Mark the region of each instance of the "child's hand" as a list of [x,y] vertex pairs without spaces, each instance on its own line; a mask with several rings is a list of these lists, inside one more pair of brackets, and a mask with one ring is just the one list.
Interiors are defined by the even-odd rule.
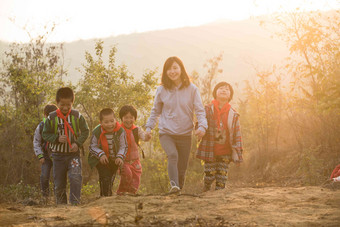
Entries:
[[67,136],[65,135],[60,135],[58,139],[60,143],[66,143],[67,141]]
[[206,133],[198,129],[195,131],[195,135],[196,135],[198,140],[202,139],[202,138],[205,134]]
[[115,160],[115,164],[119,166],[123,165],[124,161],[120,158],[116,158]]
[[105,154],[101,156],[100,159],[100,163],[104,165],[108,164],[109,162],[107,157]]
[[42,158],[38,160],[40,161],[40,163],[42,164],[46,161],[44,160],[46,159]]
[[73,152],[77,152],[78,150],[78,145],[75,143],[73,143],[71,147],[71,150],[69,151]]

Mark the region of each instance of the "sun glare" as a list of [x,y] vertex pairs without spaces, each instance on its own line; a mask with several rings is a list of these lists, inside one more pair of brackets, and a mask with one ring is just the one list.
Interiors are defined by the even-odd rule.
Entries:
[[102,0],[98,1],[75,0],[73,1],[61,0],[57,1],[51,0],[36,0],[32,1],[20,0],[4,0],[0,2],[0,24],[2,32],[0,34],[0,40],[28,42],[29,38],[27,34],[22,28],[26,27],[30,32],[33,37],[43,33],[51,27],[53,23],[57,24],[55,31],[48,41],[55,42],[67,42],[80,39],[98,38],[130,33],[172,28],[187,26],[195,26],[215,21],[220,19],[235,20],[243,20],[251,17],[268,14],[275,12],[283,12],[300,8],[300,10],[315,10],[319,9],[323,10],[340,8],[338,1],[330,1],[280,0],[276,1],[266,0],[241,0],[237,1],[205,0],[185,0],[187,1],[174,0],[170,2],[166,2],[159,0],[144,0],[106,1]]

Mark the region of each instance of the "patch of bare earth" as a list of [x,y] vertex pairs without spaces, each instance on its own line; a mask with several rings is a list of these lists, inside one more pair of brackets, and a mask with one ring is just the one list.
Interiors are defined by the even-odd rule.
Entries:
[[233,188],[217,191],[212,191],[196,195],[187,194],[175,195],[151,195],[129,196],[115,196],[98,199],[90,203],[78,206],[65,205],[61,206],[50,205],[44,206],[25,206],[2,204],[0,208],[0,225],[5,226],[100,226],[104,225],[113,226],[232,226],[340,226],[340,190],[335,190],[319,187],[266,187],[262,188]]

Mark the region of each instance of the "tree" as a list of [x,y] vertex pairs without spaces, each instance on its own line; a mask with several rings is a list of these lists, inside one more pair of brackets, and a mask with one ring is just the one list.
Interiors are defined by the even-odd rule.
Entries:
[[[272,172],[272,179],[284,172],[305,183],[314,184],[322,182],[329,177],[329,173],[339,161],[340,150],[338,145],[340,136],[338,128],[340,121],[339,112],[340,108],[339,71],[339,37],[340,33],[339,10],[325,13],[314,12],[304,13],[297,12],[277,15],[273,20],[276,28],[280,28],[279,37],[286,41],[290,51],[290,55],[284,68],[278,72],[274,70],[265,72],[257,72],[257,81],[253,84],[248,82],[245,90],[246,100],[241,102],[240,109],[245,144],[250,156],[247,169],[253,172],[259,168],[265,179]],[[288,89],[280,89],[284,86],[282,78],[289,82]],[[283,161],[279,166],[277,160]]]
[[30,166],[34,157],[32,147],[33,133],[38,123],[42,120],[43,111],[43,106],[50,100],[54,100],[55,89],[62,84],[62,77],[64,73],[62,61],[62,55],[63,45],[46,44],[47,33],[31,39],[30,43],[24,44],[14,43],[10,45],[10,50],[5,53],[6,58],[2,62],[2,68],[0,76],[0,82],[4,88],[2,91],[1,116],[1,121],[0,130],[2,135],[1,142],[0,151],[3,161],[0,171],[5,174],[0,180],[2,184],[18,182],[18,180],[31,181],[31,177],[36,177],[36,174],[32,174]]
[[[86,61],[80,70],[82,77],[80,80],[76,89],[76,95],[75,104],[85,117],[91,131],[99,122],[99,112],[104,108],[112,108],[116,115],[118,121],[120,121],[118,114],[119,109],[124,105],[132,105],[138,110],[138,125],[142,126],[145,122],[151,108],[153,99],[152,93],[156,87],[157,81],[155,75],[155,71],[150,70],[144,73],[142,79],[137,81],[131,74],[130,76],[126,65],[116,65],[116,58],[115,56],[117,51],[116,47],[112,47],[109,53],[108,65],[104,65],[103,54],[103,41],[98,41],[95,45],[95,57],[86,51],[85,56]],[[91,178],[92,172],[88,169],[84,168],[85,176],[85,182]]]
[[[338,145],[340,142],[340,134],[338,128],[340,124],[340,76],[340,9],[328,12],[294,13],[289,14],[287,18],[278,17],[276,21],[284,30],[279,34],[288,44],[292,55],[296,55],[291,58],[286,66],[293,79],[292,82],[292,92],[295,97],[291,101],[292,122],[298,135],[302,152],[300,162],[304,172],[311,172],[312,167],[318,164],[322,166],[321,171],[317,173],[313,172],[314,176],[309,176],[309,184],[318,180],[311,177],[318,176],[332,170],[339,161],[340,150]],[[302,164],[307,162],[307,166]]]
[[250,81],[246,81],[246,85],[244,89],[245,101],[241,101],[239,107],[242,121],[243,135],[245,139],[245,143],[249,149],[257,150],[257,157],[261,156],[262,162],[266,162],[272,153],[279,152],[280,142],[281,136],[280,138],[281,125],[284,118],[284,112],[287,108],[286,100],[284,92],[282,88],[282,76],[274,66],[272,70],[262,71],[257,71],[255,80],[252,84]]
[[201,94],[202,102],[205,104],[209,103],[212,99],[212,95],[213,87],[215,86],[215,82],[219,74],[223,72],[223,71],[219,66],[220,63],[223,59],[223,53],[218,54],[220,55],[211,58],[207,60],[207,61],[203,66],[206,70],[205,76],[201,77],[200,77],[198,73],[195,70],[192,74],[192,77],[193,81],[197,86],[199,89]]
[[110,51],[107,67],[104,63],[103,56],[103,41],[98,41],[95,46],[96,56],[95,54],[96,59],[88,52],[85,53],[86,63],[82,64],[84,69],[80,70],[83,75],[81,80],[79,81],[76,102],[84,112],[88,120],[90,129],[94,128],[98,124],[99,120],[98,114],[102,108],[109,107],[115,110],[115,114],[124,105],[128,104],[134,106],[138,111],[139,121],[142,122],[150,111],[153,99],[152,93],[156,87],[157,81],[155,77],[155,71],[149,70],[143,76],[141,80],[137,81],[129,73],[126,65],[117,66],[115,56],[117,50],[114,46]]
[[305,96],[308,102],[312,102],[320,108],[327,110],[331,108],[336,108],[339,112],[340,104],[339,96],[340,90],[338,85],[340,81],[339,75],[340,71],[340,32],[340,10],[336,10],[327,13],[315,12],[306,13],[294,12],[287,15],[281,15],[276,17],[275,23],[281,26],[282,31],[277,34],[288,44],[292,57],[288,59],[289,63],[286,66],[292,76],[294,88],[298,88]]

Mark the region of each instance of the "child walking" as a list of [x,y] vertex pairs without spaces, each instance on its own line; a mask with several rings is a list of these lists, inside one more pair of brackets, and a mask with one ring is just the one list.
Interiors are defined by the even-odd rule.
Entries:
[[67,177],[68,175],[70,186],[70,191],[69,200],[71,204],[75,205],[80,203],[80,198],[82,182],[82,178],[80,152],[80,148],[88,137],[89,131],[87,124],[83,116],[76,110],[72,109],[72,107],[75,97],[72,89],[68,87],[59,88],[56,94],[56,100],[58,108],[56,111],[50,113],[45,122],[43,132],[43,139],[50,143],[49,147],[50,147],[52,153],[53,167],[53,173],[55,189],[56,201],[57,204],[67,204],[67,197],[66,193]]
[[128,149],[124,163],[123,167],[121,169],[121,177],[119,187],[116,194],[121,194],[128,193],[135,194],[139,188],[142,171],[138,149],[139,143],[138,145],[139,139],[144,141],[148,141],[150,139],[141,128],[134,125],[137,118],[137,110],[133,106],[129,105],[125,105],[120,109],[119,116],[122,122],[121,126],[125,129],[127,137]]
[[40,185],[41,187],[42,194],[46,199],[49,195],[49,184],[50,174],[52,167],[52,161],[50,157],[50,153],[49,151],[48,144],[42,137],[42,133],[44,126],[45,121],[49,114],[50,113],[56,110],[57,110],[57,106],[53,104],[49,104],[44,107],[44,116],[43,121],[40,122],[37,127],[34,134],[33,143],[35,155],[37,156],[41,165]]
[[90,148],[89,160],[88,158],[89,163],[92,168],[95,166],[97,169],[99,174],[100,192],[100,196],[112,196],[112,188],[116,173],[119,167],[123,165],[123,160],[125,159],[128,148],[125,131],[117,121],[113,110],[109,108],[105,108],[100,111],[99,115],[100,123],[92,132],[91,140],[89,150]]
[[216,180],[215,190],[224,189],[228,178],[229,163],[234,162],[238,164],[242,161],[242,150],[243,152],[239,118],[239,114],[233,109],[229,103],[233,97],[233,88],[226,82],[220,82],[215,87],[213,91],[213,99],[211,104],[205,106],[205,108],[208,124],[208,129],[197,150],[197,158],[204,160],[204,191],[210,190],[213,181]]

